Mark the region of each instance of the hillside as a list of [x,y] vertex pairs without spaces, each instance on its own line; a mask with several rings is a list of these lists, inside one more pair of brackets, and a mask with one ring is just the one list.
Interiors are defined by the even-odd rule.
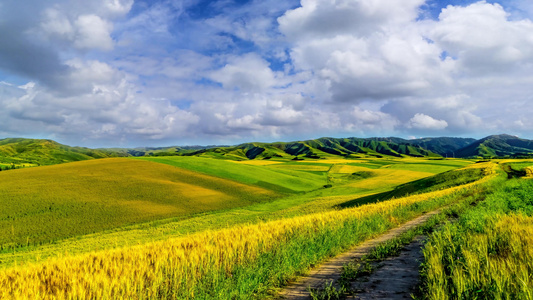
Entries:
[[505,134],[499,135],[492,135],[476,141],[469,145],[456,151],[455,153],[456,157],[474,157],[478,156],[487,157],[495,157],[512,156],[529,155],[533,154],[533,141],[519,138],[518,137]]
[[475,142],[476,140],[472,138],[466,138],[444,137],[439,137],[437,138],[423,138],[411,140],[407,141],[410,143],[416,145],[433,152],[441,155],[442,156],[453,157],[454,152],[471,144]]
[[182,155],[196,155],[225,158],[238,160],[245,159],[260,159],[283,158],[312,158],[316,159],[334,156],[351,157],[356,158],[361,156],[384,157],[382,156],[405,157],[440,157],[440,155],[422,148],[418,145],[410,144],[406,139],[404,143],[396,143],[377,138],[355,138],[323,138],[311,140],[290,142],[262,143],[247,143],[231,147],[220,147],[189,152],[181,152]]
[[51,140],[36,139],[12,138],[0,139],[0,168],[3,164],[4,168],[11,165],[50,165],[68,162],[79,161],[100,158],[122,156],[126,156],[119,153],[105,150],[99,150],[80,147],[73,147],[64,145]]
[[375,138],[381,141],[384,141],[399,144],[409,144],[413,145],[418,146],[429,151],[436,153],[442,156],[452,157],[454,152],[475,142],[477,139],[469,138],[443,137],[431,137],[407,140],[405,139],[394,137],[388,137],[386,138]]
[[0,173],[0,231],[8,233],[0,236],[0,249],[12,246],[40,243],[47,243],[58,239],[96,232],[136,223],[172,217],[183,217],[202,212],[245,206],[279,197],[278,193],[265,188],[243,184],[235,181],[203,174],[163,164],[124,158],[108,158],[33,168],[27,168]]
[[49,165],[68,162],[110,157],[175,156],[196,156],[239,161],[244,160],[293,159],[319,159],[337,157],[347,158],[380,157],[427,157],[431,158],[448,157],[464,158],[469,157],[480,157],[527,156],[533,155],[533,141],[519,138],[514,136],[502,134],[489,136],[479,140],[468,138],[443,137],[414,139],[410,140],[395,137],[355,138],[323,138],[301,141],[265,143],[255,142],[242,144],[234,146],[181,146],[159,147],[119,148],[105,148],[93,149],[63,145],[51,140],[14,138],[0,139],[0,167],[23,166]]

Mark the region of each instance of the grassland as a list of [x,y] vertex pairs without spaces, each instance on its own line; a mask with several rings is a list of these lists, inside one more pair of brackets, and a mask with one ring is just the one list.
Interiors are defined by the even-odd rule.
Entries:
[[3,164],[3,170],[8,166],[15,166],[19,167],[28,166],[50,165],[75,161],[79,161],[100,158],[121,156],[128,155],[123,153],[79,147],[72,147],[60,144],[51,140],[11,138],[0,139],[0,168]]
[[269,168],[269,165],[258,166],[247,163],[243,164],[236,163],[232,161],[193,157],[144,157],[138,159],[166,164],[210,175],[233,180],[246,184],[251,184],[282,192],[294,193],[308,191],[320,188],[326,184],[325,178],[322,174],[318,174],[306,172],[298,172],[288,169],[283,169]]
[[177,216],[188,216],[195,213],[249,205],[279,197],[279,194],[260,187],[247,185],[225,179],[206,175],[165,165],[129,159],[115,158],[109,159],[95,160],[43,167],[14,170],[0,173],[0,231],[5,233],[0,236],[0,249],[6,250],[27,245],[46,243],[60,239],[92,233],[136,223]]
[[328,159],[297,161],[284,160],[232,161],[192,157],[155,157],[135,159],[106,159],[2,172],[0,179],[0,189],[8,191],[0,195],[0,223],[8,234],[4,239],[0,262],[0,297],[117,298],[212,298],[243,299],[264,297],[314,264],[359,242],[431,209],[454,202],[476,191],[476,180],[486,175],[490,164],[477,164],[465,169],[443,173],[472,163],[460,160],[395,159]]
[[0,272],[0,289],[3,297],[16,297],[21,295],[56,298],[180,298],[247,299],[264,297],[299,273],[304,272],[312,265],[361,241],[427,211],[456,201],[476,192],[478,182],[450,188],[445,190],[345,209],[319,213],[250,225],[238,226],[223,230],[202,232],[185,237],[167,240],[128,248],[105,251],[53,260],[36,265],[11,268]]
[[[533,259],[533,183],[531,179],[502,177],[487,184],[490,191],[485,200],[461,214],[457,222],[448,224],[432,235],[424,250],[426,262],[424,266],[423,297],[429,299],[533,299],[533,267],[531,263]],[[533,165],[532,162],[512,163],[515,170]],[[505,165],[501,168],[508,172],[510,167]]]
[[[359,167],[359,170],[377,171],[372,177],[364,178],[345,172],[352,160],[271,161],[260,165],[255,161],[232,162],[209,159],[172,157],[169,162],[199,160],[195,167],[201,170],[201,164],[213,164],[218,173],[206,168],[214,176],[141,160],[116,159],[96,160],[55,166],[5,172],[1,185],[7,192],[0,195],[3,205],[0,223],[9,234],[2,237],[2,250],[0,254],[0,267],[7,267],[19,262],[40,261],[66,253],[73,255],[95,250],[129,246],[176,237],[204,230],[226,228],[240,224],[282,219],[335,209],[345,203],[354,206],[400,196],[394,192],[394,188],[411,180],[433,175],[427,172],[407,171],[400,173],[398,169],[386,169],[392,164],[408,165],[402,160],[387,160],[382,169]],[[295,191],[289,182],[281,182],[275,177],[279,174],[292,178],[313,178],[317,189],[304,193]],[[239,178],[248,174],[269,183],[270,189],[236,182],[227,178]],[[419,159],[412,161],[429,166],[437,164],[450,164],[449,169],[470,162],[458,161],[435,161]],[[378,165],[370,160],[358,160],[359,165]],[[332,177],[336,178],[329,189],[321,187]],[[207,198],[217,204],[204,205]],[[204,195],[204,202],[193,200]],[[176,197],[182,195],[188,201],[181,201]],[[225,201],[230,198],[241,200],[236,202]],[[372,183],[373,188],[365,186],[365,182]],[[152,209],[142,213],[141,207]],[[353,187],[353,183],[359,183],[361,188]],[[380,178],[386,179],[379,185]],[[194,194],[187,199],[187,193]],[[190,189],[192,183],[198,185]],[[281,189],[276,183],[284,185]],[[389,192],[388,196],[379,194]]]

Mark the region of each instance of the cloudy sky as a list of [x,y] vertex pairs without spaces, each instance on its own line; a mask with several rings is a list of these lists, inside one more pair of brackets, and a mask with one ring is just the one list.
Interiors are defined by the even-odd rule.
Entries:
[[109,146],[123,147],[204,144],[232,144],[249,141],[291,141],[325,136],[346,137],[397,136],[401,137],[444,136],[482,137],[489,134],[507,133],[533,139],[533,1],[527,0],[472,1],[466,0],[169,0],[0,0],[0,137],[50,138],[66,144],[94,147]]

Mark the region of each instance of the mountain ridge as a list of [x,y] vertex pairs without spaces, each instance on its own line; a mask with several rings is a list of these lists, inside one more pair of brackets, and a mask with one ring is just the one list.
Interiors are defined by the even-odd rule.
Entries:
[[170,155],[201,156],[234,160],[283,158],[296,160],[303,159],[317,159],[335,156],[349,158],[368,157],[421,157],[438,158],[445,157],[468,158],[481,157],[485,158],[502,157],[533,157],[533,141],[506,134],[486,136],[481,139],[449,137],[431,137],[408,140],[396,137],[384,137],[362,138],[353,137],[343,138],[322,137],[322,138],[299,141],[266,143],[258,142],[252,142],[229,146],[180,146],[158,147],[118,148],[97,148],[75,147],[64,145],[52,140],[44,139],[8,138],[0,139],[0,166],[19,165],[48,165],[74,161],[112,157],[145,156],[166,156]]

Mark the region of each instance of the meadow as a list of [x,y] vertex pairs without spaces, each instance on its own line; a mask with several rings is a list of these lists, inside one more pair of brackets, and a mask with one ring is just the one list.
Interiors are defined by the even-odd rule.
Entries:
[[[490,192],[483,201],[461,213],[457,221],[446,225],[430,236],[429,241],[424,250],[425,260],[423,271],[423,297],[429,299],[533,299],[533,267],[532,263],[533,259],[533,180],[526,178],[515,178],[503,175],[485,185]],[[502,169],[509,173],[509,167],[514,171],[533,166],[533,162],[502,162]]]
[[[357,161],[361,165],[381,165],[383,169],[356,167],[360,170],[373,171],[372,176],[364,178],[345,172],[353,160],[265,161],[244,161],[238,162],[191,157],[169,157],[162,160],[167,164],[156,163],[142,159],[106,159],[4,172],[0,185],[5,192],[1,194],[0,226],[8,234],[1,237],[0,268],[27,261],[39,261],[66,253],[75,254],[118,247],[122,247],[180,236],[204,230],[226,228],[236,225],[286,218],[334,209],[346,202],[351,206],[399,196],[394,191],[395,187],[411,180],[433,175],[433,173],[409,170],[399,176],[397,169],[389,171],[386,167],[395,164],[409,166],[409,161],[389,160],[376,163],[371,159]],[[436,161],[419,159],[414,161],[425,168],[441,164],[448,170],[471,162],[465,161]],[[303,187],[302,178],[315,180],[307,192],[295,192],[294,182]],[[259,181],[263,182],[262,186],[247,184]],[[167,165],[176,161],[180,163],[179,167]],[[293,180],[279,181],[281,175]],[[194,171],[191,165],[205,173]],[[375,194],[371,200],[364,197]],[[248,174],[255,180],[245,179]],[[356,182],[362,187],[353,187]],[[329,182],[331,187],[323,188]],[[379,195],[387,191],[389,195]],[[237,178],[239,182],[230,179]]]
[[[22,295],[57,298],[191,298],[245,299],[266,297],[295,276],[307,270],[313,265],[355,244],[430,210],[455,202],[475,192],[479,183],[475,182],[434,192],[360,206],[348,209],[317,213],[251,225],[237,226],[223,230],[202,232],[181,238],[170,239],[129,248],[110,250],[72,257],[50,260],[44,263],[7,269],[0,273],[0,289],[5,297],[17,297]],[[487,166],[485,175],[490,174],[493,167]]]
[[159,164],[123,158],[111,158],[58,165],[5,171],[0,173],[0,230],[5,233],[0,236],[0,249],[10,252],[14,248],[47,243],[62,239],[152,220],[180,216],[188,216],[195,213],[249,205],[279,197],[277,193],[260,187],[241,184],[237,182]]
[[[103,159],[3,172],[0,184],[7,192],[0,195],[1,214],[9,213],[10,220],[1,215],[7,237],[3,236],[0,258],[0,298],[40,298],[69,299],[92,298],[190,298],[245,299],[271,297],[281,287],[316,264],[361,242],[426,212],[470,197],[495,176],[497,165],[489,162],[473,164],[466,160],[437,160],[408,158],[308,159],[300,162],[284,159],[232,161],[197,157],[148,157]],[[9,228],[5,224],[18,224]]]

